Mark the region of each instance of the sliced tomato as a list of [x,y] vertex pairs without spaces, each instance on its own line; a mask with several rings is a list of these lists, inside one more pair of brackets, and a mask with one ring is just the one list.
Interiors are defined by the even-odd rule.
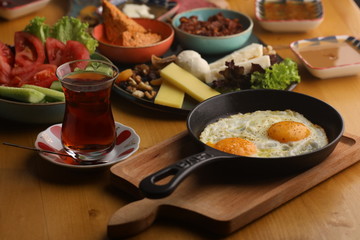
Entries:
[[[87,50],[86,46],[81,43],[77,41],[70,40],[66,42],[66,45],[63,54],[62,59],[62,63],[63,63],[75,60],[86,59],[90,59],[90,55],[88,50]],[[86,62],[82,62],[84,63],[78,64],[77,63],[76,67],[83,68],[86,66]]]
[[37,65],[34,66],[30,65],[29,66],[25,66],[23,67],[19,66],[15,66],[11,71],[11,79],[9,83],[9,86],[20,86],[28,81],[33,77],[36,72]]
[[51,86],[52,82],[57,80],[56,74],[55,73],[57,66],[52,64],[44,64],[37,66],[36,71],[36,72],[31,79],[30,79],[25,83],[35,85],[48,88]]
[[7,62],[0,60],[0,85],[8,85],[10,81],[11,71],[11,67]]
[[0,43],[0,85],[8,85],[10,81],[10,78],[11,70],[14,60],[14,56],[11,50],[8,46],[1,42]]
[[62,42],[54,38],[47,38],[45,45],[46,46],[46,50],[47,58],[49,63],[58,66],[62,63],[62,56],[65,48],[65,44]]
[[55,73],[57,66],[52,64],[42,64],[31,67],[22,67],[24,68],[17,67],[13,68],[12,73],[12,78],[10,84],[12,86],[16,86],[20,87],[24,84],[30,84],[49,88],[50,87],[52,82],[57,80]]
[[14,55],[9,46],[5,45],[4,43],[0,42],[0,60],[1,62],[5,62],[11,66],[13,65],[14,61]]
[[15,65],[18,66],[22,67],[26,66],[43,64],[45,60],[45,52],[43,44],[40,39],[39,39],[35,36],[29,33],[20,31],[22,32],[16,32],[15,35]]

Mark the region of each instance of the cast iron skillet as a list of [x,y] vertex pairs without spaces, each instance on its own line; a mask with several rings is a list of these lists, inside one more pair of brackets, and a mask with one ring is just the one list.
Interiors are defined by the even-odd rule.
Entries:
[[[165,197],[171,194],[182,180],[197,168],[218,160],[236,160],[244,168],[266,169],[268,171],[284,172],[305,170],[323,161],[334,149],[342,136],[344,129],[343,121],[341,116],[333,107],[322,101],[306,95],[290,91],[270,90],[242,90],[244,91],[233,92],[216,96],[205,101],[196,106],[189,114],[187,120],[187,127],[189,132],[204,149],[202,152],[193,155],[179,161],[159,171],[148,176],[141,181],[139,187],[143,194],[149,198],[160,198]],[[329,142],[327,146],[314,152],[296,156],[272,158],[247,157],[234,155],[225,153],[212,148],[201,142],[198,138],[200,134],[207,125],[221,118],[238,113],[242,113],[253,112],[257,110],[285,110],[288,109],[292,110],[302,114],[313,123],[323,127],[327,135]],[[160,180],[171,178],[164,184],[157,184]]]

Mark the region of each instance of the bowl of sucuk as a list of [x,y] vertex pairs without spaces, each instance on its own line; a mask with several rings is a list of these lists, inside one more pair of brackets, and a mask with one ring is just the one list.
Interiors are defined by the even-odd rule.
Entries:
[[173,42],[174,38],[174,31],[172,27],[168,23],[153,19],[139,18],[132,19],[139,24],[152,33],[159,34],[161,38],[158,42],[149,45],[141,46],[124,46],[111,42],[107,39],[105,31],[104,24],[100,24],[96,26],[93,30],[92,34],[94,38],[98,40],[99,44],[98,48],[97,48],[100,53],[107,57],[111,60],[115,62],[133,64],[138,63],[142,63],[150,61],[152,55],[161,56],[165,54],[171,46]]
[[280,0],[256,0],[255,15],[257,20],[262,27],[267,30],[274,32],[305,32],[315,28],[323,21],[324,17],[324,13],[322,4],[321,0],[311,0],[307,1],[301,0],[290,0],[286,1]]
[[322,79],[355,75],[360,73],[360,40],[352,36],[344,35],[339,35],[337,36],[331,36],[306,39],[293,42],[289,45],[292,50],[303,63],[310,73],[315,76]]
[[174,27],[177,40],[183,48],[193,50],[205,55],[226,54],[245,46],[252,33],[253,27],[253,22],[250,17],[242,13],[232,10],[213,8],[198,8],[177,14],[172,21],[172,26]]

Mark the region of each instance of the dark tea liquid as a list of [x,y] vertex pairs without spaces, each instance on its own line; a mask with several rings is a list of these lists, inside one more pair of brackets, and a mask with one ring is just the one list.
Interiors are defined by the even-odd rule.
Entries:
[[113,147],[115,139],[115,127],[114,120],[111,109],[110,99],[110,95],[112,84],[109,77],[98,73],[77,73],[65,77],[62,81],[66,102],[65,112],[62,130],[62,141],[65,149],[70,149],[74,152],[78,151],[82,153],[88,152],[94,155],[102,154],[110,151]]

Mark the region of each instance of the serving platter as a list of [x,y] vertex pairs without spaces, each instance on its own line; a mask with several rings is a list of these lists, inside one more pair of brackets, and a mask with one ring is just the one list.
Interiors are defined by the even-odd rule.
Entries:
[[[113,88],[114,92],[124,98],[136,104],[150,109],[171,113],[185,116],[199,103],[187,95],[185,96],[183,104],[181,108],[177,108],[160,105],[153,102],[153,101],[142,98],[137,98],[115,84]],[[173,45],[166,53],[163,57],[171,56],[172,55],[176,55],[184,50],[175,40]],[[225,56],[226,55],[203,55],[202,57],[210,63],[211,63]],[[256,35],[252,34],[249,39],[244,45],[244,46],[248,45],[252,43],[257,43],[265,45]],[[124,69],[133,67],[133,65],[127,65],[121,64],[114,62],[120,69],[124,70]],[[298,85],[294,83],[289,86],[286,90],[291,91]],[[277,55],[278,59],[282,60],[281,56]]]

